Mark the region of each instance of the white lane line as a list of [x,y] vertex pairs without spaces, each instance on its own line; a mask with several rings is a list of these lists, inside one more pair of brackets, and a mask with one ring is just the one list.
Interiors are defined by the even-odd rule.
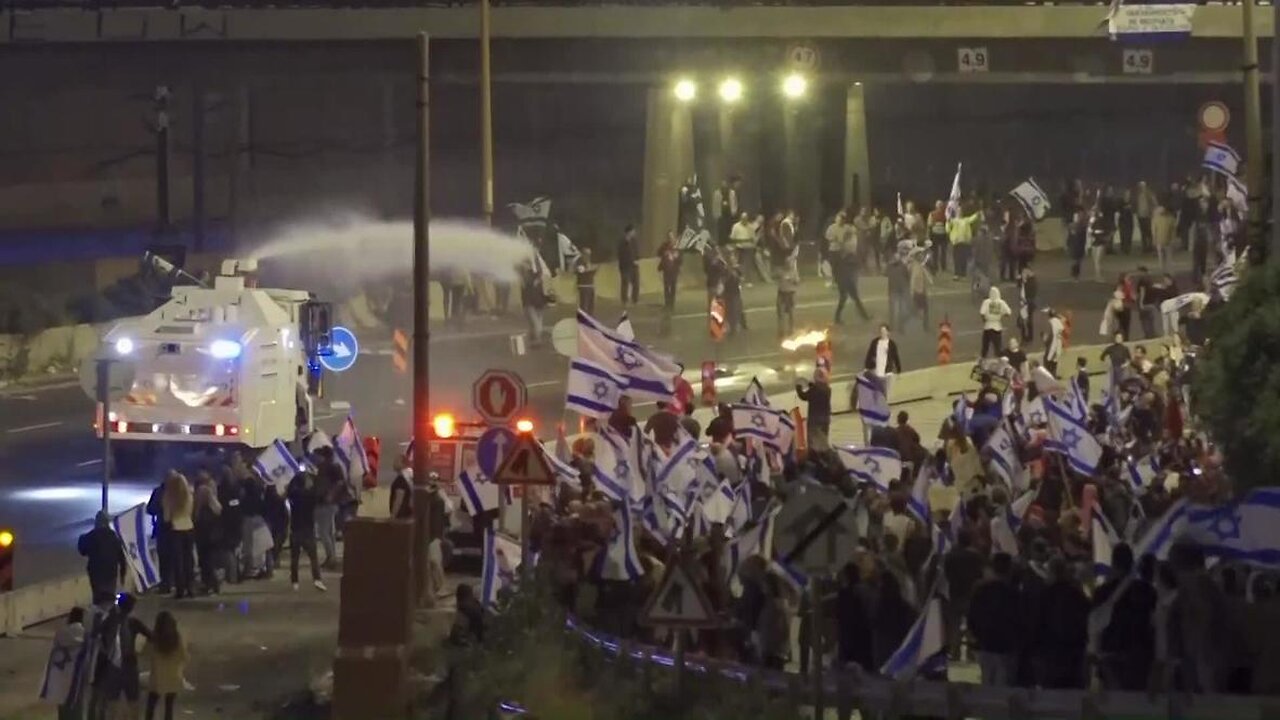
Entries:
[[87,467],[103,463],[102,462],[102,459],[94,459],[75,464],[77,468],[78,467]]
[[546,381],[541,381],[529,383],[526,383],[526,388],[531,389],[543,387],[547,387],[560,385],[565,381],[559,380],[548,380]]
[[54,421],[9,429],[5,431],[8,434],[16,434],[55,427],[62,425],[63,421]]

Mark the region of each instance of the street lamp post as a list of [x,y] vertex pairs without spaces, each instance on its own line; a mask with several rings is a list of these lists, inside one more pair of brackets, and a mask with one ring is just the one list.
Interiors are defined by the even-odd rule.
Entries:
[[482,182],[483,212],[486,222],[491,225],[494,209],[493,129],[492,124],[491,77],[491,53],[490,49],[491,19],[490,4],[489,0],[480,0],[481,20],[481,88],[482,154]]
[[431,537],[429,492],[426,483],[430,471],[427,441],[432,432],[429,404],[429,311],[430,304],[429,233],[430,211],[429,190],[429,73],[428,40],[426,33],[419,33],[417,40],[417,144],[414,207],[413,284],[414,325],[413,336],[413,436],[416,440],[413,456],[415,525],[413,551],[413,567],[418,604],[434,605],[435,591],[429,581],[427,549]]
[[1262,231],[1264,224],[1262,213],[1263,144],[1261,122],[1260,76],[1256,30],[1254,19],[1255,0],[1242,0],[1243,41],[1243,73],[1246,135],[1245,180],[1248,191],[1248,207],[1247,238],[1250,244],[1263,242]]

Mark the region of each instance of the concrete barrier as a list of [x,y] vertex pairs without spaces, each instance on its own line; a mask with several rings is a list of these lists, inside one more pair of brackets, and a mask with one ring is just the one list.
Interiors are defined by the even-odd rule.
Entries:
[[56,579],[21,587],[6,593],[0,593],[0,636],[17,634],[25,628],[64,615],[74,607],[87,605],[92,597],[86,573],[78,573]]

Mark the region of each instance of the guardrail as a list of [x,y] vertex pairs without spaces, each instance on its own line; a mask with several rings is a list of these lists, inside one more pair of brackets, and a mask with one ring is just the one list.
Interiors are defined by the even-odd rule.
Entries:
[[[92,10],[138,7],[155,8],[255,9],[310,9],[319,8],[368,9],[466,6],[479,4],[478,0],[462,0],[455,2],[440,0],[370,0],[347,2],[336,0],[299,0],[261,3],[250,0],[183,0],[170,3],[162,0],[124,0],[117,2],[110,0],[9,0],[0,3],[0,9],[74,8]],[[499,6],[593,7],[610,6],[663,5],[681,6],[696,5],[720,7],[783,6],[809,7],[872,6],[953,6],[957,7],[1055,5],[1054,0],[985,0],[978,2],[935,0],[871,0],[860,2],[832,0],[809,0],[796,2],[735,0],[695,0],[691,2],[664,0],[657,2],[590,0],[496,0],[492,5]],[[1235,4],[1200,0],[1197,4]],[[1105,6],[1106,2],[1078,3]]]

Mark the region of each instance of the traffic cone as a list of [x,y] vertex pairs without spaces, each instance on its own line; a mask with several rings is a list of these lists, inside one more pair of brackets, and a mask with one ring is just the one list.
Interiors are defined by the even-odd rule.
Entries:
[[1063,330],[1063,348],[1064,350],[1070,347],[1070,343],[1072,328],[1073,314],[1071,310],[1067,310],[1063,316],[1064,329]]
[[937,353],[938,365],[945,365],[950,364],[952,355],[952,330],[949,322],[949,318],[944,317],[944,321],[939,326]]

